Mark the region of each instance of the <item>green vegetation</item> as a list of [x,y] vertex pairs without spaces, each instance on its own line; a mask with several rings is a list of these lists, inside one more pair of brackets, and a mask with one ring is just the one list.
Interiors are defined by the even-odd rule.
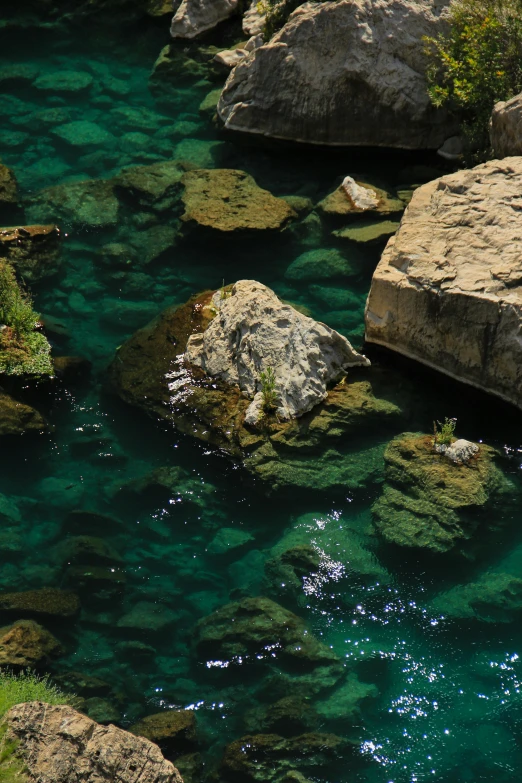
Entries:
[[265,40],[269,40],[276,32],[284,26],[289,16],[298,6],[302,4],[303,0],[259,0],[258,7],[259,11],[266,14],[263,32]]
[[272,367],[268,366],[266,371],[260,373],[261,389],[263,397],[263,406],[265,413],[277,409],[278,399],[275,387],[275,375]]
[[425,38],[426,48],[430,61],[427,73],[429,95],[434,105],[440,107],[445,106],[459,118],[466,149],[467,163],[476,163],[491,156],[488,128],[492,108],[497,101],[506,100],[522,91],[522,0],[455,0],[451,8],[449,33],[433,38]]
[[454,436],[457,421],[455,418],[451,418],[446,417],[444,423],[438,421],[433,423],[434,429],[434,437],[433,446],[450,446],[455,439],[455,434]]
[[33,701],[41,701],[52,705],[67,704],[73,704],[75,700],[74,696],[64,693],[57,687],[51,684],[48,676],[40,676],[29,670],[18,674],[0,671],[0,718],[2,718],[9,709],[17,704]]
[[13,268],[6,262],[0,259],[0,374],[13,375],[53,375],[53,368],[50,356],[50,347],[44,335],[36,331],[39,317],[33,309],[29,295],[22,291],[16,279]]
[[[0,672],[0,719],[12,706],[31,701],[42,701],[52,705],[63,704],[70,704],[74,702],[74,697],[66,694],[50,683],[48,676],[41,677],[34,673],[29,671],[18,674]],[[23,762],[17,756],[17,742],[6,738],[7,727],[4,723],[0,728],[0,783],[26,783],[27,779]]]

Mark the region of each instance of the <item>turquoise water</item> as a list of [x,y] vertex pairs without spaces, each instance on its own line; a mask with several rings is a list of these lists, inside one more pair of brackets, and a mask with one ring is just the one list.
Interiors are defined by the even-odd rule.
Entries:
[[[265,665],[251,660],[213,667],[194,649],[194,623],[232,601],[265,594],[305,619],[310,629],[370,688],[359,714],[350,714],[339,693],[326,709],[329,692],[310,693],[310,703],[320,711],[317,728],[352,740],[352,751],[308,774],[317,782],[517,781],[522,761],[522,637],[518,618],[506,625],[449,621],[430,608],[430,600],[444,589],[493,570],[522,575],[521,509],[514,505],[497,511],[504,523],[493,545],[473,563],[406,553],[383,545],[371,531],[371,505],[380,492],[381,479],[359,491],[270,493],[224,456],[125,406],[105,391],[106,368],[119,344],[166,306],[186,301],[194,292],[246,277],[258,279],[362,346],[364,301],[381,247],[347,248],[356,270],[352,277],[331,282],[287,280],[284,273],[291,261],[306,250],[339,248],[327,225],[303,220],[276,240],[202,242],[188,237],[147,265],[113,272],[98,262],[99,247],[132,232],[133,207],[123,226],[101,230],[64,222],[64,264],[58,276],[32,286],[37,309],[63,326],[51,336],[56,355],[81,355],[93,363],[91,378],[76,385],[18,389],[20,394],[43,410],[54,428],[52,434],[5,443],[0,455],[0,489],[16,518],[16,535],[2,551],[0,589],[12,591],[47,586],[72,586],[79,590],[83,611],[75,622],[47,624],[66,647],[53,672],[81,671],[109,681],[116,718],[124,728],[147,714],[174,707],[195,709],[206,772],[212,770],[227,743],[248,733],[248,712],[271,699],[262,687]],[[221,83],[210,67],[207,47],[220,39],[179,46],[180,78],[165,102],[157,103],[146,86],[153,62],[168,39],[161,25],[151,22],[136,29],[43,28],[0,34],[0,68],[21,62],[34,68],[33,83],[8,83],[0,97],[0,158],[15,171],[25,201],[43,188],[87,178],[111,178],[124,167],[177,159],[202,167],[240,167],[277,195],[297,195],[318,201],[347,173],[358,174],[391,190],[415,184],[437,161],[398,153],[333,151],[247,144],[220,137],[210,119],[200,116],[199,103]],[[432,419],[457,416],[460,436],[486,440],[504,453],[503,470],[519,484],[521,415],[497,402],[393,357],[370,351],[369,356],[409,398],[409,430],[430,431]],[[285,541],[313,544],[325,555],[320,576],[295,590],[273,578],[265,567]],[[97,553],[77,562],[112,569],[117,582],[83,583],[69,566],[71,551],[64,548],[71,536],[97,534],[93,520],[69,513],[83,509],[107,515]],[[89,121],[113,137],[98,147],[70,145],[53,135],[57,110],[60,122]],[[77,95],[34,88],[34,79],[66,70],[88,75],[89,86]],[[180,468],[174,493],[156,486],[135,494],[127,485],[164,466]],[[221,554],[211,544],[221,527],[249,534],[240,547]],[[135,615],[151,613],[151,604],[158,609],[156,629]],[[23,214],[5,213],[3,222],[22,222]],[[218,35],[240,41],[234,26]],[[384,444],[400,429],[377,436]]]

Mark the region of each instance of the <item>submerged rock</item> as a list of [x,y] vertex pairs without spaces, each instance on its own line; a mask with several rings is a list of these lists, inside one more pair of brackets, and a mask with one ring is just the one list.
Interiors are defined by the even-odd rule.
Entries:
[[[218,377],[205,374],[201,368],[185,363],[188,338],[205,331],[217,315],[216,301],[227,303],[228,290],[199,295],[180,308],[170,308],[121,347],[109,370],[110,385],[124,400],[143,409],[151,415],[173,421],[179,429],[227,451],[232,456],[243,460],[248,470],[267,479],[274,486],[298,486],[342,490],[349,486],[359,486],[382,471],[382,446],[370,448],[368,465],[361,457],[361,447],[349,436],[363,428],[388,427],[402,416],[392,391],[377,372],[354,368],[353,375],[327,390],[321,380],[315,390],[318,400],[328,391],[324,401],[297,419],[282,421],[269,414],[258,428],[245,427],[245,415],[250,403],[238,387]],[[315,324],[287,306],[291,316],[288,326],[296,319]],[[287,312],[270,291],[279,312]],[[274,367],[280,365],[280,355],[274,355]],[[322,344],[309,350],[329,350]],[[355,361],[364,363],[362,357],[354,352]],[[287,334],[281,324],[284,347]],[[227,361],[227,354],[217,359]],[[327,364],[325,356],[318,359]],[[290,356],[290,346],[284,352]],[[248,377],[253,378],[251,367]]]
[[13,435],[21,435],[25,433],[36,432],[43,432],[49,430],[49,425],[44,418],[37,410],[26,404],[20,402],[4,392],[0,392],[0,436]]
[[106,146],[116,142],[116,138],[109,132],[92,121],[83,120],[79,120],[55,127],[51,134],[73,147],[95,147]]
[[351,744],[346,740],[332,734],[320,733],[309,733],[296,737],[284,738],[276,734],[263,734],[247,735],[227,745],[219,770],[220,778],[231,783],[241,780],[247,783],[268,783],[285,782],[306,783],[304,775],[316,778],[322,774],[324,767],[336,761],[340,763],[343,758],[354,752]]
[[144,737],[158,745],[167,758],[173,758],[194,751],[197,746],[196,729],[196,719],[194,710],[169,710],[147,716],[128,729],[135,735]]
[[222,297],[218,294],[211,301],[218,313],[203,333],[189,336],[185,356],[188,363],[202,368],[206,375],[220,379],[231,385],[237,385],[248,398],[253,399],[245,414],[245,423],[256,423],[263,414],[262,373],[271,368],[275,378],[276,412],[283,419],[297,418],[325,400],[328,394],[328,385],[336,382],[353,366],[369,366],[369,360],[355,351],[347,340],[335,331],[299,313],[291,306],[282,304],[276,295],[265,286],[254,281],[240,280]]
[[429,605],[431,610],[439,613],[445,617],[466,620],[476,620],[493,623],[511,623],[522,613],[522,579],[510,574],[493,572],[484,574],[477,581],[454,587],[438,595]]
[[381,189],[366,183],[357,182],[351,177],[345,177],[342,184],[332,193],[325,197],[317,206],[322,213],[328,216],[347,216],[365,213],[374,214],[396,214],[404,211],[404,204],[399,198],[394,198]]
[[95,780],[99,783],[138,783],[169,783],[183,783],[175,767],[164,759],[158,747],[149,741],[113,726],[103,727],[68,706],[52,706],[37,701],[14,706],[5,716],[4,724],[7,728],[5,741],[15,742],[18,756],[25,766],[31,783],[45,780],[54,783],[78,783],[85,780]]
[[185,188],[183,198],[185,209],[182,220],[187,223],[194,223],[202,227],[207,227],[221,232],[275,230],[283,228],[291,218],[295,217],[295,212],[283,199],[279,199],[257,185],[252,177],[244,172],[230,169],[200,169],[185,173],[182,181]]
[[51,660],[62,653],[62,648],[58,640],[48,631],[40,625],[32,620],[20,620],[11,625],[0,629],[0,667],[11,667],[23,669],[28,669],[40,668],[49,664]]
[[60,266],[61,233],[57,225],[33,225],[8,228],[0,228],[0,257],[5,258],[12,264],[23,279],[29,282],[33,282],[56,274]]
[[170,33],[173,38],[180,38],[191,39],[212,28],[238,11],[240,6],[240,0],[182,0],[178,4],[172,21]]
[[227,129],[291,140],[323,144],[396,147],[408,149],[436,149],[455,131],[445,112],[434,108],[429,100],[425,75],[428,60],[421,42],[424,36],[435,36],[445,29],[443,10],[449,5],[448,0],[414,2],[410,0],[340,0],[340,2],[305,3],[294,12],[280,32],[236,67],[227,81],[218,106],[218,114]]
[[293,261],[287,268],[284,275],[286,279],[302,281],[323,280],[357,276],[360,272],[357,262],[350,258],[337,249],[324,249],[320,248],[304,252]]
[[520,221],[517,207],[522,189],[522,156],[487,163],[446,176],[422,186],[416,190],[398,231],[390,240],[374,274],[366,310],[366,340],[392,349],[465,382],[497,395],[522,408],[522,345],[518,336],[521,325],[522,266],[520,252]]
[[75,593],[55,588],[40,588],[42,589],[12,593],[0,593],[0,612],[16,613],[20,617],[62,617],[66,618],[75,616],[80,611],[80,603]]
[[36,222],[44,222],[53,220],[64,226],[72,226],[76,228],[99,229],[114,227],[118,222],[119,203],[115,195],[112,182],[103,180],[88,180],[80,182],[69,182],[45,189],[30,199],[27,209],[27,213],[30,219]]
[[89,73],[63,70],[55,72],[43,74],[35,80],[33,86],[40,91],[48,92],[72,94],[77,93],[82,93],[90,88],[93,84],[93,78]]
[[495,450],[483,444],[471,464],[456,464],[434,451],[432,437],[411,433],[404,433],[391,441],[385,452],[386,470],[384,492],[372,507],[378,530],[387,541],[403,546],[424,548],[437,553],[459,550],[479,529],[491,527],[490,513],[484,508],[498,497],[513,492],[514,488],[494,463]]
[[16,204],[18,201],[18,187],[16,178],[13,172],[6,166],[0,164],[0,205],[5,204]]

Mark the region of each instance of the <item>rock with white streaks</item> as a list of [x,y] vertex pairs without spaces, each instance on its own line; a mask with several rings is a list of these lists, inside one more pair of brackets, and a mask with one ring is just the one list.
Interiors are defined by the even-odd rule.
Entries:
[[366,309],[366,340],[392,349],[502,398],[522,408],[522,257],[521,252],[522,156],[490,162],[434,180],[416,190],[396,235],[390,239],[374,275]]

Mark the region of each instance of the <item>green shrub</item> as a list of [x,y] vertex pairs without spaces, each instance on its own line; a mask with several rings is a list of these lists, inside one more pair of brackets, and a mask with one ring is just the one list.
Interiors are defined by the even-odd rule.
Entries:
[[52,375],[53,368],[50,356],[50,347],[44,335],[35,331],[39,317],[33,308],[29,295],[22,291],[16,279],[13,268],[6,262],[0,259],[0,374],[17,375]]
[[434,38],[425,38],[426,49],[430,62],[427,73],[429,95],[433,104],[438,107],[445,106],[459,118],[466,150],[467,162],[474,163],[491,156],[488,128],[492,108],[497,101],[508,99],[522,91],[522,0],[455,0],[451,7],[449,32]]
[[434,446],[450,446],[455,439],[456,419],[446,417],[444,423],[438,421],[433,423],[434,427]]
[[260,373],[261,389],[263,397],[263,406],[265,413],[276,409],[278,404],[278,399],[275,387],[275,376],[273,368],[269,366],[266,371]]

